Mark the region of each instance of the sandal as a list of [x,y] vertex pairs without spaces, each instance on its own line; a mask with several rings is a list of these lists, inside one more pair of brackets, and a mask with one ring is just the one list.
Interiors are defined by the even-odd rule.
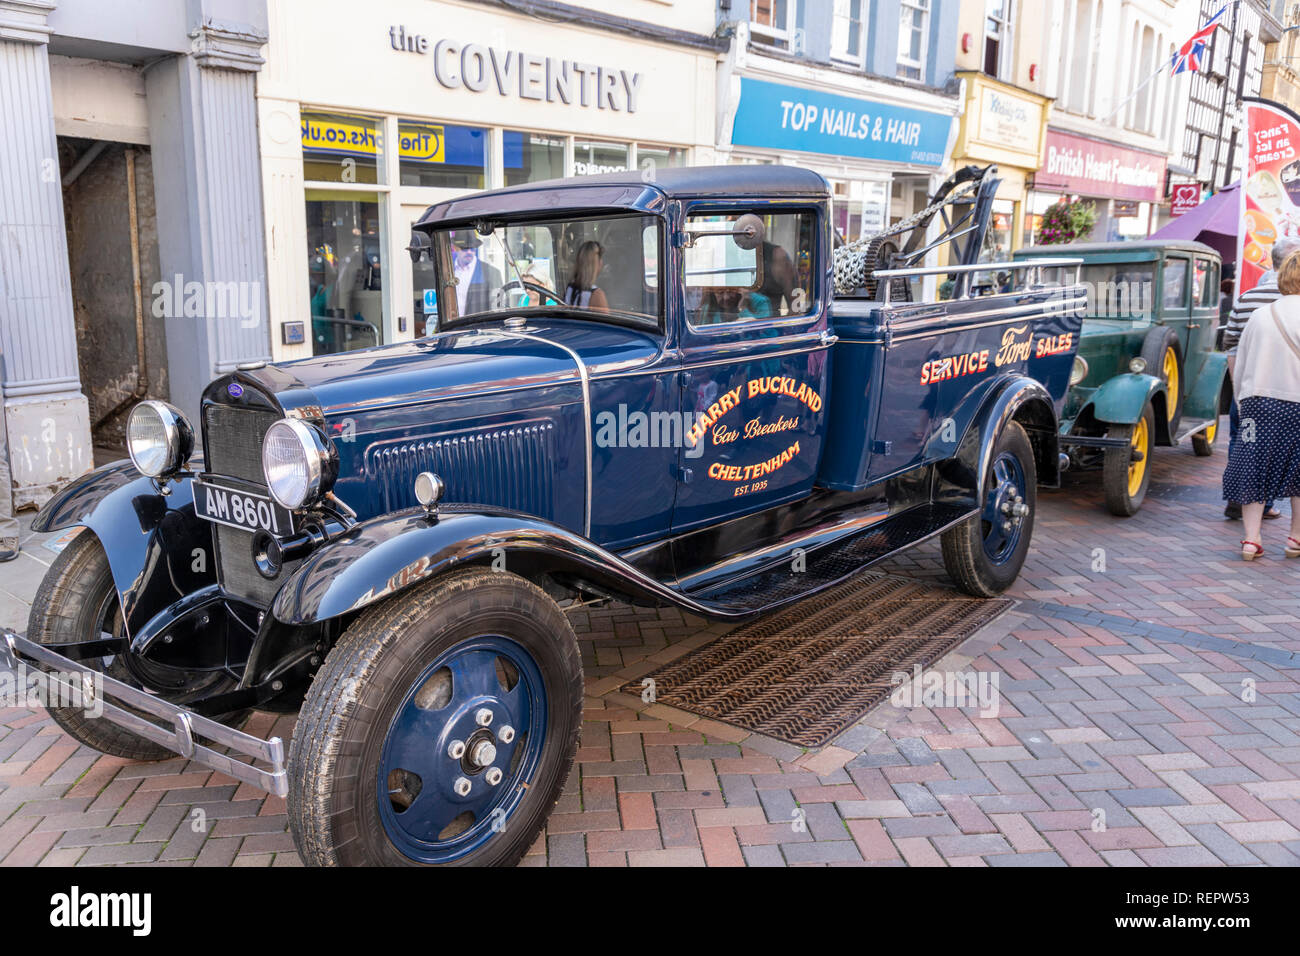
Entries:
[[[1252,561],[1264,553],[1261,543],[1244,540],[1241,542],[1242,548],[1242,559],[1248,561]],[[1300,556],[1300,551],[1297,551],[1297,556]]]
[[1265,510],[1263,517],[1264,520],[1275,520],[1282,517],[1282,512],[1275,507]]
[[1300,558],[1300,540],[1295,537],[1288,536],[1284,554],[1288,558]]

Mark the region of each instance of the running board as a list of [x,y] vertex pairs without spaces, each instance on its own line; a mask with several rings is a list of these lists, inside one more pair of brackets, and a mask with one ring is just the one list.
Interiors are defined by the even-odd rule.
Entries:
[[736,618],[766,613],[815,594],[841,582],[869,566],[937,535],[977,514],[969,505],[936,504],[922,506],[883,520],[833,544],[807,551],[794,547],[763,569],[746,577],[683,593],[694,602],[709,607],[717,617]]
[[1218,419],[1191,419],[1183,418],[1173,444],[1178,445],[1190,437],[1201,432],[1216,423]]

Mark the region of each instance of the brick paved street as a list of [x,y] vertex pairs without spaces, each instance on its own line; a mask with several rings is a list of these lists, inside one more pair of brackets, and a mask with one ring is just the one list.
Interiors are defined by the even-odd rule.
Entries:
[[[1249,565],[1236,558],[1242,525],[1222,520],[1217,484],[1224,458],[1198,459],[1184,448],[1157,450],[1151,496],[1135,519],[1114,519],[1102,510],[1095,476],[1070,479],[1063,491],[1042,493],[1031,559],[1012,594],[1020,604],[940,662],[938,669],[989,671],[1000,678],[1001,712],[989,718],[970,708],[901,709],[886,702],[826,749],[810,752],[616,692],[617,688],[723,632],[677,613],[616,607],[573,614],[587,667],[589,700],[577,766],[548,828],[524,863],[556,866],[1023,865],[1122,866],[1300,864],[1300,564],[1280,557],[1286,520],[1265,525],[1267,558]],[[128,864],[297,865],[281,802],[179,758],[158,764],[131,764],[77,747],[40,712],[0,709],[0,865]],[[26,604],[52,556],[36,537],[16,563],[0,566],[0,622],[25,630]],[[943,578],[938,546],[931,543],[887,564],[884,570]],[[251,729],[289,736],[293,722],[260,714]]]

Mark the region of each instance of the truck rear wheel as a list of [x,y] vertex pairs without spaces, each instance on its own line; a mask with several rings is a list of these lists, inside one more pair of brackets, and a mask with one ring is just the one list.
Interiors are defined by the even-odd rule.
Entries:
[[1113,425],[1107,436],[1128,439],[1129,445],[1107,448],[1104,455],[1103,484],[1107,509],[1114,515],[1127,517],[1134,514],[1140,509],[1149,485],[1155,432],[1155,413],[1152,405],[1148,400],[1137,423],[1133,425]]
[[1171,437],[1175,435],[1182,415],[1184,401],[1182,348],[1177,335],[1171,328],[1158,326],[1151,329],[1144,339],[1141,356],[1145,360],[1147,373],[1163,379],[1168,389],[1166,405],[1169,433]]
[[471,569],[441,578],[364,612],[343,635],[316,676],[304,703],[290,751],[288,807],[291,827],[302,859],[311,865],[514,865],[541,833],[573,765],[582,715],[582,670],[576,638],[563,612],[540,588],[513,574]]
[[1036,508],[1036,467],[1031,443],[1022,426],[1010,421],[997,439],[986,476],[981,512],[964,523],[945,532],[942,537],[942,552],[947,572],[961,590],[976,597],[992,597],[1005,591],[1017,578],[1028,553]]
[[[124,630],[120,603],[106,554],[95,534],[84,530],[69,542],[51,565],[33,601],[28,624],[28,638],[40,644],[67,643],[123,636]],[[231,689],[234,679],[215,672],[188,672],[155,664],[125,652],[84,662],[86,666],[178,704]],[[49,708],[49,713],[56,724],[75,740],[105,754],[139,761],[155,761],[173,757],[177,754],[103,719],[91,717],[78,708]],[[241,727],[251,712],[245,710],[220,719],[232,726]]]

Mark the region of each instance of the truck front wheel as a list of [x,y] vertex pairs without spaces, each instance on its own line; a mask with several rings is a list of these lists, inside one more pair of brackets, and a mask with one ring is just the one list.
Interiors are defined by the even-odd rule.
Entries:
[[1127,439],[1128,445],[1105,449],[1103,470],[1103,486],[1107,508],[1113,515],[1129,517],[1138,511],[1145,497],[1150,482],[1151,456],[1154,450],[1155,414],[1152,404],[1147,402],[1137,423],[1131,426],[1116,425],[1109,429],[1108,436]]
[[942,534],[943,561],[949,575],[961,590],[976,597],[991,597],[1003,592],[1016,580],[1028,553],[1036,508],[1036,468],[1032,447],[1023,427],[1013,421],[1006,425],[995,444],[985,481],[985,490],[980,513]]
[[[109,561],[97,536],[84,529],[69,542],[50,567],[35,596],[29,615],[28,638],[40,644],[63,644],[125,637],[123,616]],[[233,689],[235,680],[219,672],[192,672],[160,665],[141,658],[127,650],[83,662],[85,666],[174,703],[184,704]],[[133,760],[156,761],[174,757],[176,753],[77,707],[49,708],[53,721],[73,739],[105,754]],[[238,729],[252,713],[247,710],[222,716],[220,720]],[[148,715],[132,711],[149,720]]]
[[363,613],[347,630],[327,658],[306,697],[290,750],[288,807],[291,828],[304,861],[312,865],[513,865],[526,853],[544,827],[573,765],[582,715],[582,670],[576,638],[563,612],[540,588],[510,573],[470,569],[434,581]]

